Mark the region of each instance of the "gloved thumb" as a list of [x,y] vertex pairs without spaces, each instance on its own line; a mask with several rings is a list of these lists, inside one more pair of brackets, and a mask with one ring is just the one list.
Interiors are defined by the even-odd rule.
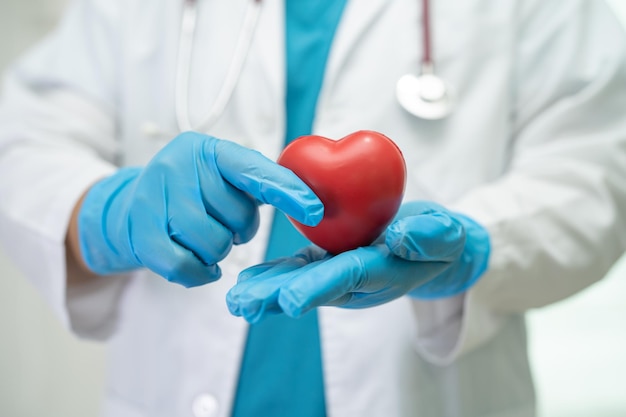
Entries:
[[432,212],[404,217],[393,222],[386,230],[385,243],[392,253],[401,258],[412,261],[433,262],[451,262],[455,260],[462,254],[465,244],[465,231],[463,225],[456,219],[444,212]]

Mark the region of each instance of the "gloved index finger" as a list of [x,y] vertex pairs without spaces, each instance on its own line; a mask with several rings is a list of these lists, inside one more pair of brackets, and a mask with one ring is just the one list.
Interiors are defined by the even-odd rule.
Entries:
[[324,211],[323,203],[305,183],[290,170],[270,160],[258,152],[228,141],[220,140],[215,143],[215,160],[219,171],[223,178],[235,187],[250,194],[261,202],[272,205],[297,221],[309,226],[315,226],[321,221]]

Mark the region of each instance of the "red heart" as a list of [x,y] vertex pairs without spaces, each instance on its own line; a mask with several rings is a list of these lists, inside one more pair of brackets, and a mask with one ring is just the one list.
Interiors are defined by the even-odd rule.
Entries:
[[405,187],[406,169],[404,159],[400,150],[394,142],[384,135],[373,131],[358,131],[337,141],[318,136],[303,136],[290,143],[283,151],[278,159],[278,163],[290,169],[304,181],[316,194],[324,204],[324,219],[315,227],[306,226],[290,218],[295,227],[312,242],[331,253],[335,254],[371,244],[384,230],[394,217],[401,203]]

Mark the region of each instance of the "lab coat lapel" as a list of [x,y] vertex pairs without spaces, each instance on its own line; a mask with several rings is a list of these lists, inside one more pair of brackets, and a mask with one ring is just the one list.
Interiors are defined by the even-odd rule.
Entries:
[[276,1],[264,1],[262,5],[263,9],[261,13],[256,31],[255,39],[253,47],[254,51],[262,51],[258,56],[263,81],[269,84],[271,91],[275,93],[272,100],[278,108],[276,110],[278,115],[284,115],[285,77],[285,33],[284,0],[278,0]]
[[391,0],[358,0],[352,1],[348,0],[342,19],[337,30],[327,65],[324,83],[324,90],[332,89],[331,87],[337,75],[345,64],[352,50],[372,24],[387,6],[390,4]]

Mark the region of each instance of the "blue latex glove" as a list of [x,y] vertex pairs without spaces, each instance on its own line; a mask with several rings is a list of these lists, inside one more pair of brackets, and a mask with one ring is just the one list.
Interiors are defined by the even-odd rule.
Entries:
[[419,201],[404,204],[395,219],[378,242],[370,246],[348,251],[332,257],[318,247],[309,247],[292,257],[283,258],[246,269],[239,276],[238,283],[227,294],[227,304],[232,314],[243,317],[250,322],[256,322],[265,315],[283,312],[292,317],[297,317],[318,306],[338,306],[348,308],[364,308],[382,304],[407,294],[419,299],[435,299],[453,296],[469,289],[486,270],[490,249],[488,233],[482,226],[465,216],[450,212],[437,204]]
[[230,142],[195,133],[183,133],[173,140],[154,157],[145,168],[126,168],[95,184],[86,195],[78,216],[79,242],[84,261],[90,269],[99,274],[110,274],[145,267],[173,282],[189,287],[203,284],[219,279],[221,272],[217,264],[228,254],[233,244],[245,243],[253,237],[259,225],[258,201],[270,204],[306,224],[315,225],[323,218],[323,205],[314,193],[291,171],[269,160],[257,152]]

